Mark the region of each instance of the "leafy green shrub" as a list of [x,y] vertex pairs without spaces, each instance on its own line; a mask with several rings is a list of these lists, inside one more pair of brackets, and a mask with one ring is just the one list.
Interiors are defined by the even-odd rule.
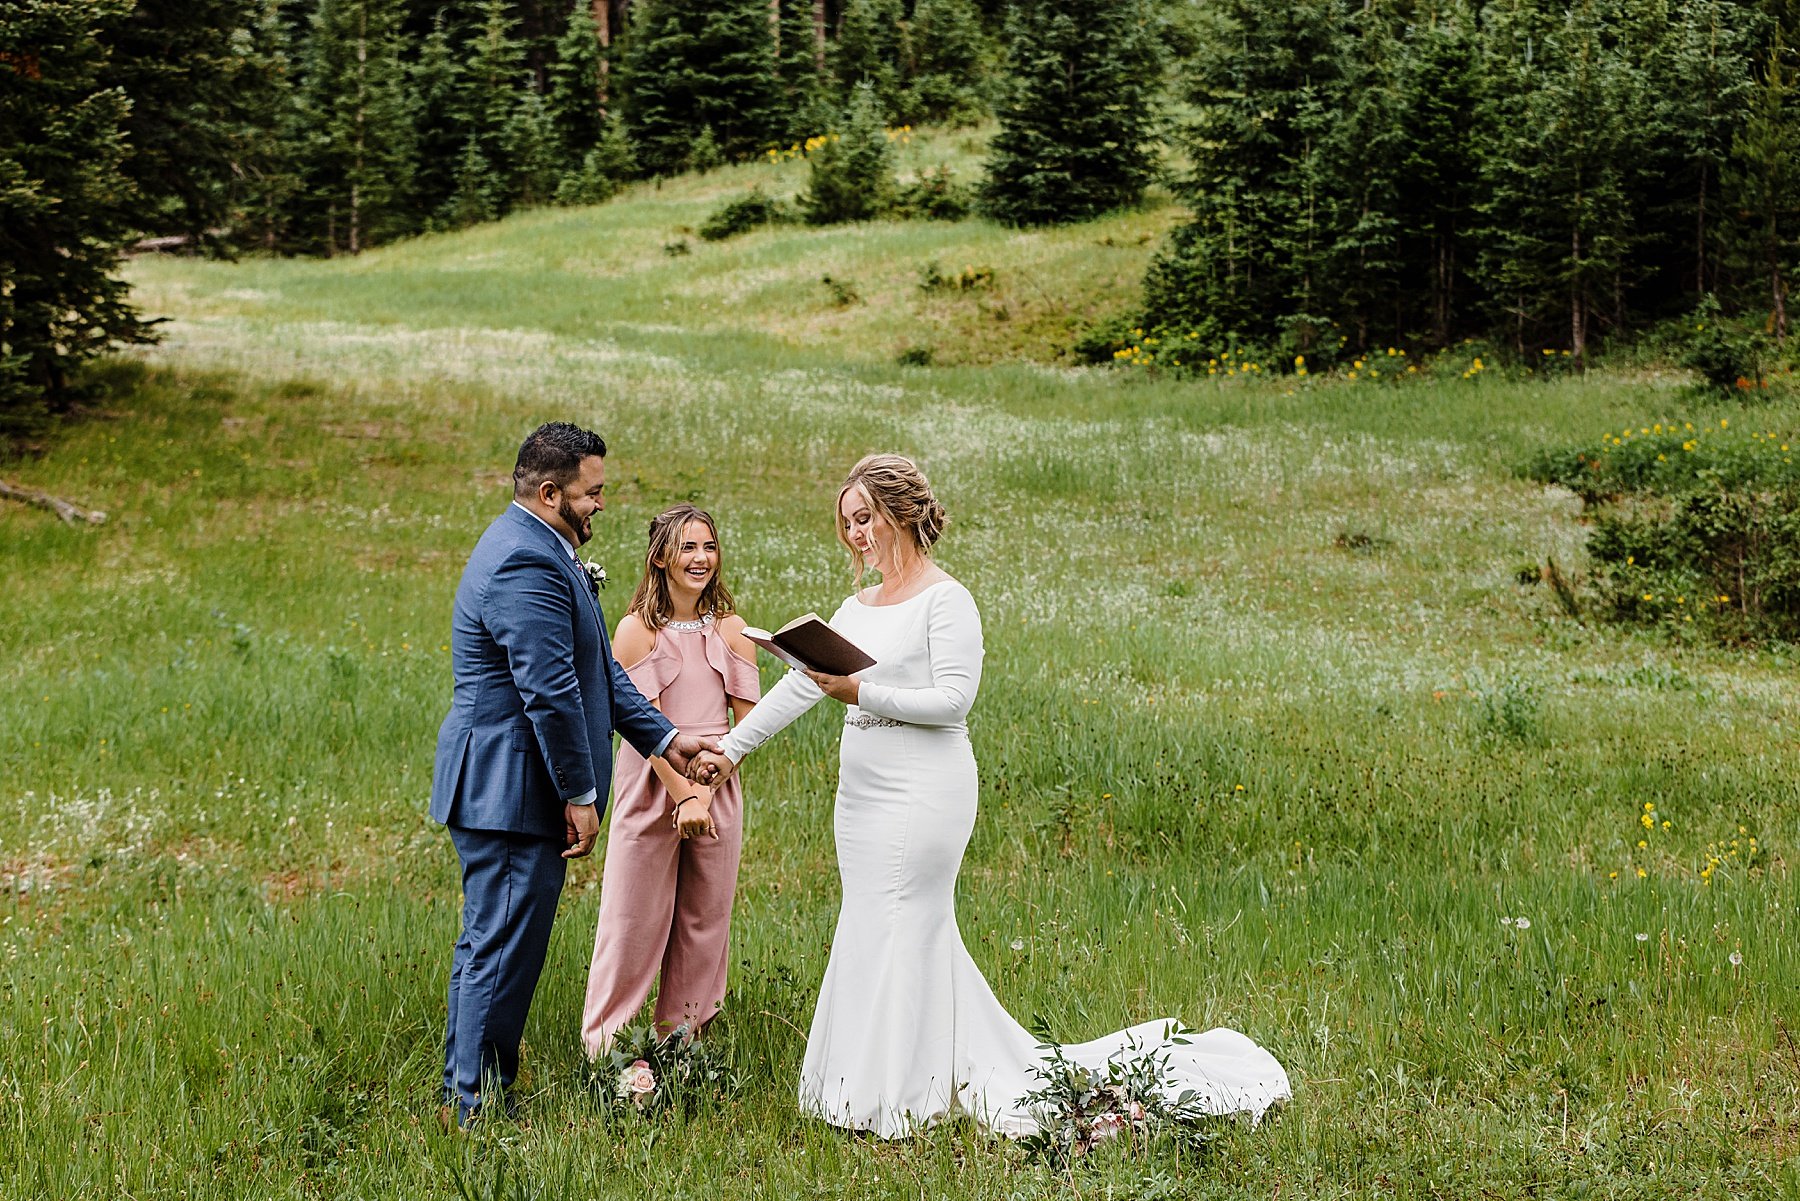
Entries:
[[925,367],[931,365],[934,359],[934,352],[932,348],[927,346],[910,346],[900,351],[896,358],[896,364],[903,366]]
[[758,188],[716,210],[698,228],[698,236],[707,241],[720,241],[768,225],[783,223],[791,219],[790,211],[780,200],[767,196]]
[[861,303],[860,293],[851,281],[836,279],[828,275],[821,277],[821,283],[827,290],[833,304],[837,307],[842,308]]
[[1775,489],[1800,485],[1789,443],[1770,431],[1732,429],[1729,417],[1706,424],[1661,422],[1602,435],[1599,444],[1542,451],[1524,468],[1527,477],[1564,486],[1590,504],[1602,504],[1634,491],[1676,496],[1698,489]]
[[1499,679],[1491,679],[1477,673],[1469,681],[1469,691],[1475,705],[1475,723],[1480,736],[1506,742],[1533,743],[1540,741],[1543,735],[1541,689],[1535,681],[1512,672]]
[[1756,335],[1735,329],[1725,320],[1715,297],[1709,294],[1694,314],[1693,334],[1680,362],[1698,373],[1708,389],[1727,394],[1748,388],[1762,381],[1760,339]]
[[934,171],[922,175],[911,183],[899,189],[893,204],[894,215],[904,218],[953,221],[966,219],[974,208],[974,194],[972,189],[956,182],[948,166],[940,166]]
[[1662,423],[1604,436],[1599,446],[1545,452],[1527,470],[1533,477],[1567,486],[1598,512],[1586,547],[1593,565],[1589,585],[1598,595],[1598,611],[1609,620],[1663,626],[1728,644],[1800,639],[1800,482],[1789,443],[1770,431],[1733,431],[1725,418],[1703,432],[1690,423]]
[[693,143],[689,153],[688,162],[689,169],[702,174],[723,165],[727,159],[710,125],[703,128]]
[[967,292],[986,289],[993,286],[995,274],[993,268],[986,266],[966,266],[956,275],[945,275],[934,260],[925,264],[920,269],[920,289],[928,293],[949,292]]
[[1769,491],[1697,491],[1666,505],[1603,514],[1588,542],[1604,613],[1615,621],[1670,626],[1724,643],[1800,640],[1800,515],[1800,488]]
[[580,168],[565,175],[556,187],[555,202],[563,206],[593,205],[603,203],[617,193],[623,181],[608,172],[605,162],[605,157],[599,147],[585,153]]
[[1129,315],[1121,315],[1089,326],[1070,347],[1070,352],[1077,362],[1090,365],[1102,365],[1116,362],[1117,354],[1134,341],[1135,319]]

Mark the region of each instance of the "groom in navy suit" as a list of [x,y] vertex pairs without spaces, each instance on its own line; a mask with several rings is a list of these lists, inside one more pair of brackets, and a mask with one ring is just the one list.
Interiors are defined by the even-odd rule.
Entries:
[[685,775],[690,757],[709,744],[679,733],[637,690],[613,658],[595,587],[574,552],[592,536],[591,518],[603,508],[605,444],[598,435],[565,422],[551,422],[526,437],[514,466],[514,502],[484,533],[469,560],[455,596],[452,633],[453,701],[438,735],[430,815],[447,826],[462,864],[464,913],[449,980],[444,1092],[449,1114],[462,1126],[496,1103],[503,1110],[518,1067],[519,1042],[543,963],[568,860],[590,854],[610,787],[614,730],[646,756],[660,755]]

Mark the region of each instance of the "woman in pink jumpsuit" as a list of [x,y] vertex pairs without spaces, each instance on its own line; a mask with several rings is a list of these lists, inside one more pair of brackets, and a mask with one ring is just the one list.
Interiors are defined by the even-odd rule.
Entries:
[[[715,789],[692,783],[659,759],[647,761],[627,744],[619,752],[596,938],[584,1008],[581,1037],[589,1057],[598,1057],[639,1010],[661,971],[654,1021],[664,1034],[685,1025],[691,1037],[716,1014],[724,996],[729,955],[729,925],[741,850],[743,801],[736,776]],[[643,577],[614,639],[614,654],[639,690],[685,732],[716,737],[745,716],[761,694],[754,653],[722,577],[716,523],[694,505],[678,505],[652,520]]]

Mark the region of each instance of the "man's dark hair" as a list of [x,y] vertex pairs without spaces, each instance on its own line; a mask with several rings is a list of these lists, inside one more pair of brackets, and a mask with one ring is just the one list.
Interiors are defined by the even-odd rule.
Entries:
[[599,435],[567,422],[554,421],[543,424],[526,437],[519,450],[513,475],[515,496],[523,497],[535,493],[542,482],[550,480],[560,489],[567,489],[578,477],[582,460],[591,456],[605,457],[606,445]]

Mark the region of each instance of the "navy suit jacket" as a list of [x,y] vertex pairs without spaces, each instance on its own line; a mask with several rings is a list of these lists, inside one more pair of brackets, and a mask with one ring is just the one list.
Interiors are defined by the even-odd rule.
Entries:
[[612,734],[615,730],[648,757],[673,727],[639,692],[613,658],[603,616],[592,585],[555,531],[511,504],[486,530],[472,553],[455,596],[452,633],[453,701],[440,730],[436,751],[430,813],[438,822],[469,829],[513,832],[560,840],[565,836],[564,802],[595,790],[598,816],[604,809],[612,780]]

